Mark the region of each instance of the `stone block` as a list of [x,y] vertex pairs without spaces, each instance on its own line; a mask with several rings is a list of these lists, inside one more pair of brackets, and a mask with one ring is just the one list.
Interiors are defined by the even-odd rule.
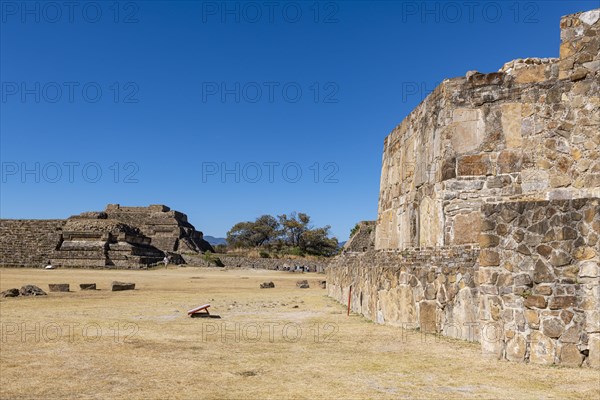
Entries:
[[524,361],[527,348],[527,341],[525,337],[520,334],[516,334],[513,338],[509,339],[506,343],[506,357],[509,361],[513,361],[520,362]]
[[454,237],[453,244],[461,244],[478,243],[481,226],[481,217],[479,212],[473,212],[473,213],[457,215],[454,219]]
[[589,335],[588,342],[588,350],[589,354],[587,358],[587,362],[590,367],[595,368],[600,368],[600,334]]
[[580,264],[579,268],[579,272],[578,276],[581,278],[596,278],[600,277],[600,267],[597,262],[591,261],[585,261]]
[[134,290],[135,288],[135,283],[121,282],[117,281],[113,281],[111,284],[111,290],[114,291]]
[[96,283],[83,283],[78,286],[80,286],[80,290],[96,290]]
[[534,329],[538,329],[539,328],[539,324],[540,322],[538,312],[535,310],[530,309],[526,309],[524,312],[524,316],[527,323],[530,327]]
[[542,321],[541,329],[545,336],[556,339],[560,337],[563,334],[565,326],[561,319],[552,317],[554,318],[550,318],[544,319]]
[[488,155],[484,154],[478,154],[474,155],[466,155],[458,158],[457,163],[457,176],[483,176],[490,175],[492,171],[490,160]]
[[530,360],[532,363],[549,365],[554,363],[555,359],[555,354],[556,350],[555,341],[538,331],[534,331],[531,333],[530,352]]
[[533,278],[534,283],[549,283],[554,282],[555,279],[551,268],[542,261],[543,260],[538,260],[535,265],[534,269]]
[[500,264],[500,257],[499,252],[488,249],[482,249],[479,256],[479,262],[481,266],[499,266]]
[[562,365],[576,367],[580,367],[585,357],[581,353],[576,345],[571,343],[563,343],[560,347],[559,356],[561,366]]
[[67,283],[63,283],[59,284],[49,284],[49,291],[52,292],[69,292],[70,288],[70,285]]
[[541,309],[546,308],[546,300],[544,296],[534,295],[529,295],[524,301],[524,306],[528,308],[539,308]]
[[428,333],[434,333],[438,332],[437,321],[437,306],[435,301],[423,301],[419,303],[419,324],[421,332]]
[[574,296],[555,296],[550,298],[549,303],[549,308],[553,310],[562,309],[568,308],[576,306],[577,302],[577,298]]

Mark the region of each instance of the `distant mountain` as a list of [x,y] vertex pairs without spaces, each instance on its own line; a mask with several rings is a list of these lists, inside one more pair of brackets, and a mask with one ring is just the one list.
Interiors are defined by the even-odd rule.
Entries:
[[221,244],[227,244],[226,239],[224,238],[219,238],[207,235],[204,235],[204,240],[208,241],[211,245],[215,246]]
[[341,248],[345,245],[347,241],[343,241],[338,243],[338,247]]

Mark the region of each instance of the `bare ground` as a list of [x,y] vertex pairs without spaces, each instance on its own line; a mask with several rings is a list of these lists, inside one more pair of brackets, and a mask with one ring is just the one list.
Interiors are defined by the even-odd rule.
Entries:
[[[1,399],[60,398],[128,398],[234,399],[297,398],[355,399],[438,398],[531,399],[600,398],[600,371],[583,368],[548,367],[504,362],[482,358],[478,344],[422,335],[418,332],[377,325],[357,315],[347,317],[343,306],[329,299],[316,283],[323,275],[251,270],[231,270],[175,267],[167,270],[140,271],[0,269],[0,290],[34,283],[47,291],[49,283],[71,283],[71,292],[31,298],[0,299],[0,395]],[[188,318],[185,310],[210,302],[212,313],[221,315],[221,319]],[[111,280],[136,282],[136,291],[109,292]],[[79,292],[79,283],[96,282],[100,291]],[[299,279],[309,279],[311,289],[297,289],[294,283]],[[276,283],[275,289],[258,289],[259,283],[271,280]]]

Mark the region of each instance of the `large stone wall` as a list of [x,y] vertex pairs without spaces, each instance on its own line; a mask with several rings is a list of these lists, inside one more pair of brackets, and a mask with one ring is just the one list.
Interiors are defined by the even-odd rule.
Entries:
[[344,303],[350,298],[352,310],[378,322],[480,342],[484,353],[497,358],[534,363],[600,366],[600,9],[562,17],[560,58],[515,60],[504,65],[498,73],[482,74],[471,70],[465,77],[445,80],[385,138],[378,213],[373,250],[363,245],[347,249],[327,268],[329,295]]
[[401,249],[406,247],[449,246],[476,242],[481,224],[479,210],[484,203],[522,199],[562,199],[600,196],[600,54],[600,10],[566,16],[561,21],[560,59],[535,59],[517,60],[506,64],[499,72],[488,74],[469,72],[465,77],[444,80],[386,139],[384,145],[376,241],[376,249]]
[[600,368],[600,198],[590,199],[512,202],[486,205],[481,212],[482,230],[476,246],[467,245],[425,249],[411,249],[344,253],[333,260],[327,269],[328,295],[346,304],[351,288],[351,309],[377,322],[468,340],[480,342],[484,354],[503,359],[544,364],[583,365]]
[[47,264],[60,242],[64,220],[12,220],[0,219],[0,266],[20,267],[27,266],[32,266],[39,267]]

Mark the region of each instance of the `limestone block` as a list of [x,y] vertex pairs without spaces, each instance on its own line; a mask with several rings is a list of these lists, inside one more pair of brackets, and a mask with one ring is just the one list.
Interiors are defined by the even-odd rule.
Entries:
[[587,358],[587,362],[590,367],[596,368],[600,368],[600,334],[593,334],[589,335],[588,342],[588,348],[589,354]]
[[527,341],[525,336],[521,334],[517,334],[506,342],[506,358],[511,361],[515,361],[520,362],[524,361],[525,356],[527,349]]
[[479,240],[479,236],[481,224],[481,216],[479,212],[475,212],[467,214],[459,214],[454,219],[454,237],[453,244],[458,244],[477,243]]
[[560,347],[559,352],[559,356],[560,364],[562,365],[576,367],[580,366],[582,363],[584,358],[583,356],[575,344],[569,343],[563,343]]
[[474,155],[465,155],[457,159],[457,176],[484,176],[492,174],[492,168],[488,154],[476,154]]
[[557,318],[548,318],[542,320],[542,324],[541,329],[545,336],[556,339],[562,335],[564,331],[565,326],[561,319]]
[[[521,120],[522,110],[521,103],[506,103],[501,106],[502,116],[501,121],[505,142],[507,148],[515,148],[520,149],[523,144],[523,140],[521,132],[522,118]],[[523,83],[544,80],[544,66],[527,68],[527,73],[519,74],[516,79],[520,84],[519,79],[523,80]]]
[[598,278],[600,275],[600,267],[597,262],[591,261],[585,261],[580,264],[579,272],[578,276],[580,277],[578,278]]
[[544,191],[548,189],[550,184],[549,179],[549,173],[546,171],[538,169],[525,169],[521,171],[521,188],[524,193]]
[[459,109],[454,109],[453,116],[453,123],[450,130],[452,146],[456,153],[463,154],[477,149],[483,143],[485,132],[485,124],[483,120],[482,114],[480,109]]
[[69,292],[70,286],[68,283],[62,283],[60,284],[49,284],[49,291],[52,292]]
[[530,354],[530,361],[533,363],[549,365],[554,363],[555,359],[555,354],[556,350],[555,341],[538,331],[534,331],[531,333]]
[[378,294],[379,302],[378,306],[384,321],[390,324],[398,326],[403,326],[406,324],[413,324],[418,322],[412,288],[407,285],[400,285],[400,286],[386,290],[380,290]]
[[419,303],[419,324],[421,331],[425,333],[435,333],[438,331],[437,322],[437,305],[435,301],[423,301]]

